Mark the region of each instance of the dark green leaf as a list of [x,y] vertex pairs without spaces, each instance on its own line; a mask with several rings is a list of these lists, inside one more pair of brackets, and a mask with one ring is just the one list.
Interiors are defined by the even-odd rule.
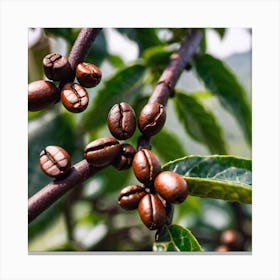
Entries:
[[192,234],[191,231],[178,225],[171,225],[169,226],[165,226],[162,231],[159,235],[158,240],[154,243],[153,247],[153,251],[158,251],[156,252],[165,251],[163,252],[172,251],[182,252],[185,251],[191,252],[198,251],[203,251],[200,245],[196,239]]
[[214,29],[219,35],[222,40],[226,32],[226,28],[214,28]]
[[155,28],[117,28],[117,31],[124,35],[131,40],[136,42],[138,44],[139,50],[139,55],[141,55],[144,50],[152,46],[156,46],[162,44],[161,40],[158,37]]
[[244,133],[245,137],[249,144],[251,144],[252,129],[251,126],[251,109],[247,99],[245,91],[238,81],[233,73],[225,66],[223,62],[218,59],[211,56],[212,55],[205,54],[196,57],[194,61],[195,63],[196,70],[199,76],[203,81],[205,85],[212,93],[216,94],[219,99],[221,103],[237,120]]
[[206,34],[206,30],[205,28],[201,28],[202,34],[203,34],[202,39],[200,44],[200,48],[203,54],[204,53],[205,53],[207,49],[207,43]]
[[140,64],[134,64],[117,72],[110,78],[103,83],[103,87],[97,92],[97,95],[91,107],[87,109],[87,110],[83,116],[83,123],[85,127],[89,130],[93,129],[95,130],[99,128],[106,123],[108,113],[110,109],[114,104],[119,103],[125,101],[131,104],[137,95],[141,93],[143,85],[143,80],[145,71],[145,67]]
[[200,102],[193,96],[187,95],[180,93],[176,93],[174,100],[175,104],[176,112],[180,121],[183,123],[185,129],[194,139],[207,145],[211,153],[226,154],[226,148],[221,128],[217,122],[215,116],[210,111],[206,110]]
[[162,168],[165,170],[171,170],[185,177],[186,181],[187,181],[189,194],[195,196],[213,198],[242,203],[251,204],[252,200],[252,164],[251,160],[232,156],[218,156],[188,156],[168,163]]
[[156,135],[152,138],[152,142],[151,142],[153,149],[155,149],[156,153],[162,161],[166,162],[183,156],[187,154],[186,153],[180,142],[178,140],[173,134],[165,129],[163,129]]

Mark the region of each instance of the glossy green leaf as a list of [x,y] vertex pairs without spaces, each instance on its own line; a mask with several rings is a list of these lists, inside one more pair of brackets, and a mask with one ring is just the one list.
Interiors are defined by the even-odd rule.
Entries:
[[144,50],[152,46],[156,46],[162,44],[161,40],[158,37],[155,28],[117,28],[117,31],[124,35],[131,40],[136,42],[139,48],[139,54],[141,55]]
[[204,54],[196,57],[194,63],[197,72],[199,76],[202,80],[207,88],[214,94],[218,97],[222,105],[235,117],[243,131],[244,134],[247,141],[251,144],[252,124],[251,108],[248,102],[247,97],[245,91],[235,76],[227,66],[220,60],[208,54]]
[[187,154],[179,141],[176,136],[175,136],[169,131],[165,129],[162,129],[158,134],[153,137],[151,142],[152,146],[156,153],[163,162],[167,162],[183,156]]
[[208,110],[193,96],[180,93],[176,93],[174,100],[176,112],[179,119],[183,124],[186,131],[188,133],[196,140],[205,144],[209,149],[211,153],[216,154],[225,154],[227,153],[223,135],[221,128],[212,112]]
[[188,252],[203,251],[200,245],[196,239],[191,232],[191,231],[178,225],[173,224],[175,225],[166,226],[163,228],[156,241],[153,245],[153,251],[160,252],[175,251],[179,252],[183,252],[188,251]]
[[250,204],[252,203],[252,164],[251,160],[232,156],[218,156],[189,156],[170,162],[163,166],[163,170],[171,170],[181,175],[187,180],[189,195],[219,199],[235,202]]
[[90,130],[92,129],[96,130],[103,125],[106,124],[108,112],[113,105],[125,101],[131,103],[142,91],[145,68],[142,64],[134,64],[123,69],[117,72],[111,77],[103,83],[103,87],[97,92],[97,95],[93,101],[92,106],[84,113],[82,122],[86,129]]

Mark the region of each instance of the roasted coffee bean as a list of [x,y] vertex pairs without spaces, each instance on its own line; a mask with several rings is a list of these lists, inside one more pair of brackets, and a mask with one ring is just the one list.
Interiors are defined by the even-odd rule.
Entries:
[[76,83],[68,82],[70,83],[65,84],[61,91],[61,101],[65,108],[69,111],[75,113],[79,113],[83,111],[87,108],[89,100],[88,94],[87,92],[80,84]]
[[56,103],[59,99],[59,94],[58,90],[55,85],[51,82],[43,80],[38,80],[33,82],[28,85],[28,110],[31,111],[39,111],[44,109]]
[[55,53],[51,53],[51,54],[46,55],[43,60],[43,66],[44,72],[47,78],[54,81],[70,81],[74,78],[73,71],[67,57],[65,57],[60,54]]
[[147,192],[144,190],[146,189],[141,186],[137,185],[132,185],[128,186],[123,189],[122,190],[119,195],[118,202],[121,207],[127,210],[133,210],[137,208],[140,200],[145,196]]
[[42,171],[49,176],[53,177],[58,178],[62,177],[70,171],[71,163],[70,157],[68,153],[62,148],[58,146],[47,146],[40,154],[40,158],[39,160]]
[[154,230],[162,228],[166,221],[166,212],[163,204],[157,195],[153,194],[146,194],[140,201],[138,205],[138,212],[140,217],[142,221],[150,230]]
[[168,202],[176,204],[181,203],[186,199],[188,193],[187,188],[187,184],[185,180],[178,174],[174,172],[170,171],[166,171],[159,173],[154,182],[154,186],[157,193]]
[[90,143],[85,147],[84,152],[85,159],[93,166],[99,167],[104,166],[105,166],[112,163],[119,154],[120,152],[120,145],[118,141],[116,139],[112,138],[100,138]]
[[109,130],[114,137],[120,140],[124,140],[130,138],[133,134],[135,132],[136,126],[136,120],[135,113],[133,109],[128,103],[124,102],[122,102],[122,103],[114,105],[109,112],[107,120]]
[[112,164],[116,169],[120,170],[124,170],[128,169],[132,166],[132,162],[135,154],[136,154],[136,150],[129,144],[124,143],[126,144],[121,144],[120,151],[120,153],[116,158]]
[[138,120],[138,126],[140,130],[143,134],[147,136],[151,136],[156,134],[161,130],[165,123],[166,117],[166,112],[165,107],[161,104],[160,104],[156,102],[152,103],[149,103],[146,105],[144,107],[141,111]]
[[88,63],[83,62],[79,64],[78,64],[76,68],[76,77],[80,84],[85,87],[88,88],[94,87],[98,85],[101,80],[102,75],[101,71],[96,65]]
[[155,178],[161,170],[161,166],[159,161],[156,155],[151,151],[147,149],[142,149],[136,153],[133,159],[132,165],[134,173],[137,179],[141,182],[145,184],[148,184],[154,181]]

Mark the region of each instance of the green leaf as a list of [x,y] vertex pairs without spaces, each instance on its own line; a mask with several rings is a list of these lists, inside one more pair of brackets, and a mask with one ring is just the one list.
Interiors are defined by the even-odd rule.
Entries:
[[171,251],[175,251],[179,252],[186,251],[190,252],[199,251],[203,251],[200,245],[196,239],[192,234],[191,231],[178,225],[171,225],[169,226],[165,226],[162,231],[159,235],[158,239],[153,245],[153,251],[158,251],[156,252],[165,251],[163,252]]
[[96,130],[106,123],[107,119],[107,115],[110,109],[114,104],[119,103],[125,101],[129,103],[133,102],[136,96],[141,93],[142,89],[145,70],[144,66],[140,64],[134,64],[123,69],[117,72],[111,77],[108,80],[104,81],[103,87],[97,92],[97,95],[91,107],[84,113],[82,122],[86,129],[90,130],[92,129]]
[[107,58],[108,60],[111,65],[116,68],[120,68],[125,66],[125,64],[121,57],[119,55],[109,54],[108,53]]
[[217,32],[221,39],[223,39],[224,36],[226,32],[226,28],[215,28],[213,29]]
[[227,154],[226,147],[222,131],[219,125],[216,120],[215,116],[209,111],[205,109],[198,99],[193,96],[180,93],[176,93],[174,100],[176,112],[179,119],[183,124],[185,129],[194,139],[207,145],[211,153],[216,154]]
[[251,144],[252,130],[251,109],[247,99],[246,92],[240,84],[234,74],[227,68],[223,62],[216,58],[208,54],[204,54],[196,57],[194,61],[197,73],[204,83],[207,88],[214,94],[218,97],[222,105],[235,117],[243,131],[245,137],[249,144]]
[[252,203],[252,161],[248,159],[240,158],[232,156],[219,156],[216,155],[212,156],[189,156],[170,162],[163,166],[163,170],[171,170],[183,176],[187,182],[189,195],[219,199],[235,202],[250,204]]
[[175,136],[169,131],[165,129],[163,129],[156,135],[152,138],[152,145],[153,149],[155,149],[157,155],[165,162],[181,157],[186,154],[181,144],[178,140],[176,136]]
[[144,58],[146,64],[151,67],[155,67],[159,65],[160,64],[166,66],[168,63],[170,59],[170,57],[174,51],[166,49],[165,47],[161,46],[155,46],[157,47],[152,47],[145,50],[143,54],[143,58]]
[[162,41],[158,38],[155,28],[117,28],[116,30],[131,40],[136,42],[139,48],[139,54],[141,55],[144,50],[152,46],[162,45]]
[[169,50],[162,46],[155,46],[157,47],[152,47],[147,49],[143,52],[143,56],[145,63],[150,69],[150,77],[151,83],[157,82],[157,81],[160,77],[163,71],[166,67],[169,62],[171,54],[175,51]]

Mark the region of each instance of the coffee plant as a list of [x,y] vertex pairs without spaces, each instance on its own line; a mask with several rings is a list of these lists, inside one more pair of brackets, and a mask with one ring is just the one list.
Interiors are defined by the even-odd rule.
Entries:
[[[249,78],[245,82],[243,76],[227,62],[207,53],[207,28],[115,28],[109,30],[137,47],[138,57],[128,63],[121,54],[109,52],[108,43],[109,29],[95,28],[43,28],[40,40],[29,49],[28,119],[29,123],[28,170],[28,234],[30,251],[200,251],[232,252],[231,251],[251,251],[251,227],[252,181],[251,143],[252,129]],[[227,33],[226,28],[211,28],[223,40]]]

